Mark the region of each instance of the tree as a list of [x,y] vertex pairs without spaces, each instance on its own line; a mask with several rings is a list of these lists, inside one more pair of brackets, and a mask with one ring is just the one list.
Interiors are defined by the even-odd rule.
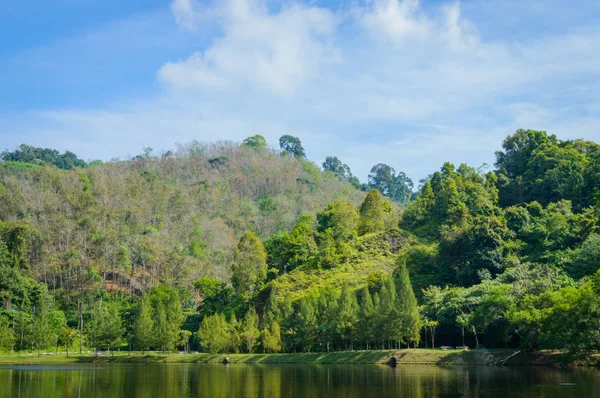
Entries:
[[330,346],[337,338],[338,334],[338,325],[339,303],[340,291],[333,286],[327,286],[320,290],[317,302],[315,304],[315,314],[317,322],[316,329],[316,336],[321,342],[321,344],[325,344],[327,353],[330,351]]
[[57,150],[45,148],[40,148],[22,144],[14,152],[5,151],[0,154],[0,158],[6,162],[21,162],[35,164],[40,164],[49,163],[61,169],[68,170],[75,168],[87,166],[86,162],[78,158],[74,153],[67,151],[63,154],[60,154]]
[[16,337],[8,322],[6,318],[0,316],[0,349],[4,349],[8,351],[12,351],[16,340]]
[[265,138],[261,135],[258,135],[258,134],[253,136],[249,137],[244,140],[242,145],[246,147],[256,149],[265,148],[267,147],[267,143]]
[[228,325],[223,314],[222,313],[218,313],[211,316],[205,316],[201,323],[199,332],[200,343],[205,352],[214,353],[225,352],[225,351],[229,345],[229,334]]
[[306,352],[310,352],[315,342],[317,326],[317,320],[315,307],[313,298],[308,296],[300,300],[300,301],[295,321],[298,335],[301,345]]
[[64,312],[59,310],[53,310],[49,312],[48,330],[54,339],[55,347],[55,355],[58,351],[59,340],[62,335],[62,331],[66,326],[66,318]]
[[282,153],[284,155],[292,156],[298,158],[305,158],[306,156],[302,145],[300,140],[296,137],[289,135],[285,135],[279,138],[279,142]]
[[247,352],[252,353],[260,336],[259,323],[259,319],[255,310],[252,306],[247,312],[244,319],[242,330],[242,335],[243,339],[246,344]]
[[342,288],[337,311],[336,329],[344,343],[350,342],[350,349],[353,350],[353,341],[356,335],[356,326],[358,322],[359,307],[357,301],[355,293],[352,291],[346,283]]
[[357,236],[357,230],[359,218],[356,209],[352,204],[340,199],[333,202],[328,205],[323,212],[317,213],[318,226],[317,227],[317,235],[319,246],[321,253],[321,261],[324,266],[330,268],[348,261],[352,255],[354,250],[352,243],[354,242]]
[[241,340],[240,333],[240,323],[237,319],[235,313],[232,313],[228,325],[228,343],[229,349],[236,353],[240,351]]
[[372,168],[368,177],[369,185],[372,189],[377,189],[382,194],[390,198],[406,204],[410,199],[412,195],[413,181],[402,172],[401,172],[396,175],[395,169],[390,166],[385,164],[379,163]]
[[325,160],[322,165],[324,171],[329,172],[335,175],[340,180],[349,182],[353,187],[357,189],[361,189],[361,184],[358,178],[353,175],[348,165],[342,163],[337,157],[333,156],[328,156]]
[[101,339],[108,347],[114,355],[114,347],[121,345],[124,332],[124,328],[122,324],[122,321],[117,304],[106,305],[106,307],[104,324],[102,330]]
[[401,264],[397,270],[396,287],[398,307],[401,317],[401,321],[402,339],[408,342],[418,343],[420,336],[420,327],[421,323],[417,301],[413,291],[408,272],[405,266]]
[[181,325],[185,319],[183,313],[179,294],[175,288],[171,288],[169,291],[167,301],[165,306],[166,312],[166,319],[167,323],[166,332],[162,337],[164,348],[168,351],[174,351],[176,348],[180,340],[180,329]]
[[438,325],[439,327],[439,321],[431,320],[426,323],[426,325],[430,331],[431,340],[432,344],[432,349],[435,349],[435,339],[436,329]]
[[568,267],[569,274],[574,278],[578,279],[587,275],[593,275],[600,267],[599,261],[600,257],[600,234],[590,234],[588,237],[579,249],[576,254],[572,264]]
[[358,334],[361,341],[365,343],[368,351],[370,343],[373,340],[374,336],[373,328],[375,327],[374,322],[375,312],[375,308],[371,294],[367,286],[364,286],[361,292],[361,298],[358,328]]
[[250,231],[246,231],[239,240],[234,256],[232,283],[236,291],[243,299],[248,300],[262,287],[267,275],[266,251],[263,245],[255,234]]
[[154,309],[154,334],[153,332],[154,340],[154,345],[160,349],[164,352],[166,350],[166,346],[164,338],[167,335],[169,327],[165,307],[162,300],[157,300]]
[[191,335],[192,337],[192,332],[188,330],[181,330],[180,333],[181,339],[180,344],[184,346],[184,351],[186,354],[189,353],[189,342]]
[[45,349],[52,341],[53,336],[49,327],[49,314],[46,293],[41,293],[37,301],[37,305],[34,305],[33,310],[34,315],[33,318],[33,342],[39,353],[41,349]]
[[134,324],[134,336],[136,343],[142,350],[142,354],[144,354],[145,350],[150,348],[150,347],[154,341],[154,321],[152,315],[152,308],[149,295],[143,295]]
[[385,218],[384,220],[385,213],[384,200],[379,191],[373,188],[367,195],[360,208],[360,219],[358,229],[358,234],[363,235],[369,233],[382,231],[385,227]]
[[277,352],[281,351],[282,346],[281,339],[281,333],[279,324],[276,320],[269,328],[265,328],[262,333],[263,337],[263,347],[265,351],[270,353]]
[[275,322],[279,322],[281,318],[281,312],[277,303],[275,292],[274,290],[271,290],[269,297],[265,305],[262,321],[263,328],[269,329]]
[[88,325],[88,332],[92,337],[97,353],[99,347],[108,348],[114,354],[113,348],[121,344],[124,331],[122,324],[122,320],[119,313],[118,306],[114,303],[110,303],[106,304],[98,301],[92,308],[92,318]]
[[69,357],[69,346],[72,345],[73,341],[77,335],[77,330],[72,328],[66,327],[65,326],[62,330],[62,335],[64,339],[65,343],[66,352],[66,356]]

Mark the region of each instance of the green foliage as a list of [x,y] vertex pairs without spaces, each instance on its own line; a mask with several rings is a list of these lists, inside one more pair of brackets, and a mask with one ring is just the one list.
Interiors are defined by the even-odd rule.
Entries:
[[407,342],[412,342],[416,345],[420,339],[420,331],[421,321],[417,301],[410,280],[408,271],[405,266],[400,265],[396,272],[396,289],[398,302],[396,307],[400,315],[400,325],[401,337],[399,340]]
[[258,135],[258,134],[253,136],[249,137],[244,140],[242,145],[246,147],[256,149],[265,148],[267,147],[267,143],[265,138],[261,135]]
[[412,195],[413,181],[403,172],[399,172],[396,176],[396,171],[390,166],[385,164],[379,163],[372,168],[368,178],[370,188],[378,190],[382,194],[392,199],[404,204],[408,203]]
[[303,147],[299,138],[293,136],[287,135],[283,135],[285,136],[280,137],[279,141],[280,147],[282,151],[282,155],[292,156],[298,158],[305,158],[306,156]]
[[354,254],[353,243],[357,237],[357,232],[359,217],[355,207],[349,203],[340,199],[328,205],[323,212],[317,213],[317,240],[319,245],[321,265],[327,268],[331,268],[349,261]]
[[588,236],[579,249],[577,250],[572,263],[567,269],[569,275],[576,279],[589,275],[594,275],[599,268],[600,270],[600,234],[595,233]]
[[216,353],[226,352],[230,345],[229,330],[229,326],[223,313],[218,313],[211,316],[204,317],[200,327],[199,333],[201,345],[205,352]]
[[232,283],[235,290],[243,299],[251,299],[260,289],[265,281],[267,272],[266,251],[263,245],[253,232],[248,231],[243,234],[238,243],[234,256]]
[[115,303],[106,304],[99,302],[94,305],[92,312],[92,318],[88,325],[89,333],[92,337],[96,349],[101,348],[107,348],[111,350],[121,345],[124,331],[118,307]]
[[277,321],[274,321],[269,329],[266,328],[262,330],[263,347],[266,352],[271,353],[280,352],[282,348],[281,335],[281,330],[279,325]]
[[252,306],[247,312],[244,319],[241,334],[244,342],[246,346],[247,352],[252,353],[257,345],[260,336],[259,323],[259,319],[255,310]]
[[391,208],[386,208],[383,198],[378,190],[374,189],[375,190],[370,190],[360,208],[360,219],[358,229],[358,234],[363,235],[367,233],[379,232],[385,229],[385,219],[386,211],[390,212]]
[[87,167],[86,162],[78,158],[74,153],[67,151],[63,154],[60,154],[57,150],[45,148],[40,148],[22,144],[19,148],[12,152],[5,150],[0,156],[3,162],[20,162],[40,165],[46,163],[54,165],[60,169],[69,170],[75,168]]
[[351,185],[357,189],[361,189],[361,184],[358,178],[353,175],[349,167],[345,164],[340,161],[337,157],[333,156],[327,156],[322,166],[324,171],[331,173],[335,176],[342,181],[348,181]]
[[7,351],[12,351],[16,340],[16,337],[8,321],[5,317],[0,316],[0,349]]
[[149,295],[144,295],[141,300],[135,320],[134,331],[134,337],[136,344],[143,352],[151,347],[151,346],[154,341],[154,321],[152,317],[152,308]]

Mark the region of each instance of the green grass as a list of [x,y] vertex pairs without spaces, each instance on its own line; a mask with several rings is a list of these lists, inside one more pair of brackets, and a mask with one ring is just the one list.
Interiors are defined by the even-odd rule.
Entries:
[[[445,366],[462,365],[487,365],[490,357],[497,359],[506,358],[516,350],[475,350],[467,351],[451,350],[447,351],[422,349],[405,349],[398,350],[362,351],[322,353],[248,354],[173,354],[147,353],[143,355],[139,352],[107,354],[96,357],[92,354],[81,355],[73,353],[68,359],[65,354],[38,356],[34,354],[10,355],[0,356],[0,364],[55,364],[78,363],[222,363],[224,358],[229,358],[229,363],[294,363],[317,364],[380,364],[387,363],[392,356],[396,356],[399,364],[416,364]],[[514,360],[508,361],[507,365],[551,365],[556,357],[549,353],[545,354],[540,352],[535,355],[516,356]]]

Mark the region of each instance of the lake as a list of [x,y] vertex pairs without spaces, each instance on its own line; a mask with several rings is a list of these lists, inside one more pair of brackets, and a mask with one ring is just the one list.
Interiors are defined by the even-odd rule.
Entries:
[[101,398],[168,397],[273,397],[451,397],[589,397],[600,396],[600,371],[596,369],[575,369],[563,370],[541,367],[484,367],[470,368],[403,365],[395,368],[373,365],[327,365],[193,364],[83,364],[58,366],[0,366],[0,397],[16,398],[93,397]]

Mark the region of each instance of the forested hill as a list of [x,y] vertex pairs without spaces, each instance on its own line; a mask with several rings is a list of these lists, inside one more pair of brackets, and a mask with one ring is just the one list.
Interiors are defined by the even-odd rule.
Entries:
[[283,135],[279,151],[268,149],[263,136],[251,136],[242,143],[189,144],[156,157],[150,149],[130,160],[86,163],[69,154],[25,146],[3,153],[0,184],[0,347],[43,349],[53,337],[57,345],[78,339],[80,347],[109,348],[130,344],[133,348],[171,350],[184,345],[210,352],[297,351],[427,345],[443,344],[496,347],[567,348],[579,353],[600,349],[600,145],[582,140],[563,141],[542,131],[519,130],[504,141],[493,171],[447,163],[423,181],[415,193],[409,177],[382,163],[373,167],[368,182],[362,184],[338,158],[331,156],[320,168],[306,159],[299,139]]
[[201,144],[196,142],[180,147],[178,151],[155,156],[150,149],[130,160],[93,164],[88,167],[62,169],[62,157],[55,151],[42,151],[23,146],[14,153],[7,153],[0,175],[0,217],[6,230],[16,230],[25,251],[22,264],[35,279],[46,282],[51,289],[63,287],[72,289],[67,263],[113,279],[116,274],[121,279],[132,278],[136,288],[150,287],[159,282],[185,287],[204,275],[226,281],[230,278],[233,249],[244,231],[253,231],[260,238],[265,240],[279,232],[290,231],[301,213],[313,216],[328,203],[342,196],[357,206],[365,195],[332,173],[324,173],[314,164],[300,157],[286,156],[264,147],[231,143]]

